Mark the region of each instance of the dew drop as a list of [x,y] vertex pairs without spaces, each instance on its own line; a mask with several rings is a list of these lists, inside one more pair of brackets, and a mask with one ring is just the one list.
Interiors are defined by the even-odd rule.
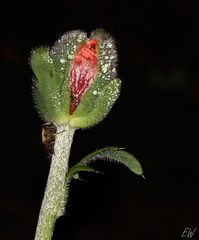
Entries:
[[69,54],[68,57],[68,59],[73,59],[73,55]]
[[98,93],[95,89],[93,92],[93,95],[97,95]]
[[110,42],[106,45],[110,48],[113,46],[111,42]]
[[66,59],[62,58],[60,59],[60,63],[64,64],[65,62],[66,64]]

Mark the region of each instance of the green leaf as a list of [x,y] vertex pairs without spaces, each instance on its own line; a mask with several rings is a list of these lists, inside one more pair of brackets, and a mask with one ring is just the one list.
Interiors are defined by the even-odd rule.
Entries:
[[69,187],[70,183],[73,178],[75,179],[79,179],[79,174],[77,173],[84,171],[88,172],[92,172],[99,173],[92,168],[88,166],[76,164],[76,165],[70,168],[69,169],[66,175],[64,186],[65,191],[63,195],[60,197],[62,198],[61,203],[60,210],[58,214],[58,216],[60,216],[64,215],[65,211],[65,206],[68,198],[69,192]]
[[105,147],[105,148],[97,150],[94,152],[86,156],[77,164],[73,167],[82,166],[86,166],[91,162],[93,162],[97,160],[107,160],[117,162],[122,164],[129,168],[131,171],[138,175],[143,175],[143,171],[141,165],[137,159],[131,154],[125,151],[120,148],[116,147]]
[[88,166],[87,165],[92,162],[94,162],[98,160],[107,160],[117,162],[122,164],[129,168],[131,171],[138,175],[142,175],[144,178],[143,173],[143,171],[141,165],[137,159],[131,154],[127,152],[122,150],[121,148],[115,147],[105,147],[105,148],[97,150],[94,152],[84,157],[82,160],[72,167],[71,167],[66,175],[65,183],[64,187],[66,190],[65,195],[62,196],[61,206],[59,216],[64,215],[65,209],[65,205],[68,197],[69,191],[69,185],[71,181],[73,178],[78,179],[79,177],[78,173],[82,171],[99,173],[92,168]]
[[77,179],[78,178],[74,177],[77,173],[84,171],[89,172],[98,172],[96,171],[92,168],[91,167],[77,164],[78,165],[72,166],[74,167],[69,168],[69,170],[66,176],[66,182],[71,180],[73,178]]

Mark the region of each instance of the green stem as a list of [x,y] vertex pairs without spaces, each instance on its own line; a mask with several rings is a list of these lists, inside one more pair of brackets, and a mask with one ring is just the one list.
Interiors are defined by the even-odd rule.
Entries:
[[64,199],[66,189],[65,188],[65,182],[66,174],[68,171],[68,162],[75,129],[70,127],[67,125],[57,126],[57,131],[55,143],[54,148],[54,153],[52,157],[51,165],[47,183],[43,200],[40,212],[36,231],[35,240],[50,240],[52,237],[55,224],[56,221],[59,216],[63,215],[64,208],[63,204],[65,203],[65,197]]

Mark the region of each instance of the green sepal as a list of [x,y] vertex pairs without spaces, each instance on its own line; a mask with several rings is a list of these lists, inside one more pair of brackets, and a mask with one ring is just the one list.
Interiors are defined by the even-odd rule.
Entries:
[[61,103],[60,91],[60,87],[62,83],[60,77],[54,68],[53,62],[49,54],[49,48],[38,48],[32,52],[32,55],[30,60],[31,66],[35,75],[36,79],[34,79],[33,84],[33,92],[36,105],[39,112],[42,118],[47,122],[56,122],[62,112]]
[[[98,42],[98,46],[97,50],[98,54],[98,70],[96,75],[93,81],[85,95],[81,99],[75,111],[71,117],[72,119],[72,123],[80,120],[80,116],[82,120],[80,125],[77,123],[78,127],[83,128],[91,126],[96,124],[104,118],[110,110],[113,104],[119,95],[120,85],[121,84],[119,79],[117,79],[117,74],[116,70],[117,62],[117,54],[115,44],[113,38],[107,33],[101,29],[97,29],[92,32],[90,38],[95,38]],[[100,102],[101,102],[101,96],[105,97],[104,96],[106,91],[107,95],[110,101],[109,102],[106,98],[103,102],[103,108]],[[107,88],[110,88],[111,93],[107,92]],[[97,107],[98,103],[100,106],[99,108]],[[107,84],[110,86],[106,88]],[[97,109],[93,111],[96,107]],[[105,105],[106,102],[107,108]],[[113,81],[113,83],[109,83]],[[114,96],[117,95],[117,97]]]
[[[117,99],[119,95],[120,91],[120,87],[121,83],[120,79],[115,79],[108,83],[110,84],[105,86],[95,101],[95,104],[90,112],[85,115],[84,109],[86,108],[86,102],[84,102],[82,97],[82,102],[78,107],[76,111],[72,116],[69,122],[69,125],[74,128],[84,128],[89,127],[96,124],[102,120],[106,116]],[[88,101],[87,103],[88,105],[93,103],[90,100],[90,104]]]

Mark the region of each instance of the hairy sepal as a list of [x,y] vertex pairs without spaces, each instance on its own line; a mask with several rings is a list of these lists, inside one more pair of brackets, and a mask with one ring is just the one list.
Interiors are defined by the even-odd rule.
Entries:
[[[119,96],[121,83],[120,79],[115,79],[111,81],[110,81],[108,85],[106,85],[100,93],[97,98],[91,98],[91,96],[89,96],[87,100],[87,96],[85,96],[85,101],[82,101],[82,104],[80,104],[76,111],[69,121],[69,125],[74,128],[86,128],[94,125],[100,122],[109,112],[115,102]],[[87,113],[86,109],[90,109],[90,112]]]
[[49,48],[38,48],[32,52],[32,55],[30,60],[31,66],[36,77],[33,80],[33,93],[36,105],[39,112],[44,121],[49,122],[57,122],[60,115],[62,115],[61,101],[60,92],[61,80],[58,73],[55,70],[52,59],[49,55]]

